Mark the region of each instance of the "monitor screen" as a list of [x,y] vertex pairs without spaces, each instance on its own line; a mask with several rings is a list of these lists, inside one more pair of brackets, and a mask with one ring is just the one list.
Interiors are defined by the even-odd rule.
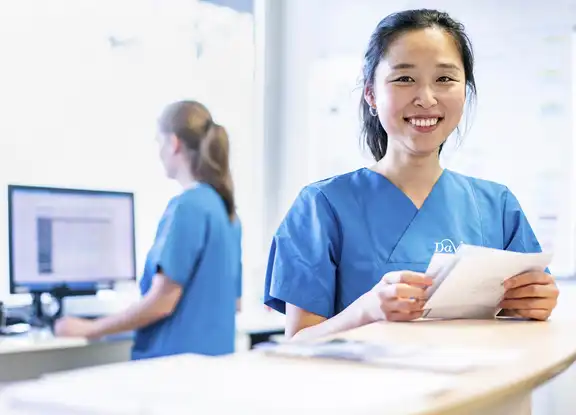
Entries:
[[136,279],[134,213],[134,198],[132,193],[9,185],[8,192],[10,287],[12,293],[48,291],[56,287],[66,286],[69,290],[92,289],[107,286],[116,281]]

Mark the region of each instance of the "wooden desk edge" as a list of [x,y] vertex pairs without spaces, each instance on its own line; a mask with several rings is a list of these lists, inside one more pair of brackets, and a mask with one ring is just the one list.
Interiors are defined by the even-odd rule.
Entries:
[[[429,396],[425,400],[426,404],[430,406],[430,409],[419,409],[414,413],[418,415],[458,415],[462,414],[464,409],[471,411],[478,411],[490,405],[496,405],[505,401],[523,394],[530,396],[533,390],[567,370],[576,360],[576,350],[572,354],[558,363],[548,368],[536,372],[530,377],[514,382],[510,382],[504,387],[495,388],[490,386],[478,392],[469,392],[469,389],[457,391],[458,395],[445,401],[439,403],[433,402],[443,398],[444,394],[454,393],[454,390],[449,390],[443,393]],[[469,397],[461,397],[465,392]]]
[[101,345],[119,344],[128,342],[129,343],[133,343],[133,338],[127,336],[125,337],[109,338],[92,341],[84,338],[76,338],[64,339],[54,338],[44,339],[35,343],[33,339],[29,339],[29,342],[25,342],[21,344],[10,344],[9,338],[6,338],[4,347],[3,344],[3,339],[0,339],[0,356],[4,356],[18,354],[40,352],[54,350],[71,349],[87,347],[97,347]]
[[[450,415],[467,413],[514,400],[523,395],[529,398],[534,389],[563,372],[576,361],[576,345],[575,341],[570,341],[566,346],[558,359],[553,358],[549,364],[543,364],[530,371],[523,371],[520,363],[510,366],[510,373],[521,373],[518,377],[504,376],[499,381],[498,372],[504,372],[508,369],[500,366],[495,372],[496,380],[483,383],[481,379],[475,380],[476,374],[465,375],[464,383],[446,391],[424,397],[408,407],[404,413],[416,415]],[[329,336],[321,340],[327,340],[337,337],[346,337],[356,340],[364,340],[372,338],[377,342],[387,330],[392,338],[397,333],[407,334],[411,325],[396,325],[399,323],[377,322],[341,333]],[[472,322],[456,320],[429,322],[428,328],[438,327],[441,331],[443,327],[453,330],[459,330],[458,326],[486,328],[491,329],[505,324],[509,327],[521,329],[525,327],[550,327],[550,322],[503,322],[478,320]],[[371,333],[374,329],[380,334],[374,338]],[[431,331],[427,330],[426,334],[418,330],[420,335],[430,335]],[[529,333],[532,337],[532,344],[534,344],[534,333]],[[559,324],[567,324],[566,320]]]

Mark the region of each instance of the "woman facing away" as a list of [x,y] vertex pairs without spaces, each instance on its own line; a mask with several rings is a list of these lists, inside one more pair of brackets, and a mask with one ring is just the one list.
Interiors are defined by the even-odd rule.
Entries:
[[137,330],[132,355],[133,359],[157,357],[182,353],[196,353],[210,355],[228,354],[234,352],[235,336],[235,315],[241,292],[241,227],[236,215],[232,180],[229,165],[229,145],[227,133],[223,127],[214,122],[206,107],[196,101],[182,101],[168,105],[159,118],[157,137],[160,149],[160,157],[168,177],[177,181],[182,186],[182,192],[170,201],[159,223],[154,243],[149,251],[140,284],[142,299],[121,313],[93,320],[65,317],[57,321],[54,328],[56,335],[96,338],[124,331]]
[[[379,23],[371,36],[364,58],[364,86],[361,104],[364,138],[376,162],[373,166],[310,184],[301,191],[274,236],[270,252],[265,284],[265,304],[286,314],[286,336],[302,340],[313,339],[380,320],[407,321],[420,317],[426,300],[425,289],[433,282],[423,274],[439,242],[450,240],[456,245],[462,243],[520,252],[540,252],[541,248],[515,196],[503,185],[462,175],[441,167],[439,157],[443,145],[460,122],[466,105],[476,94],[472,48],[463,26],[447,14],[433,10],[409,10],[390,15]],[[506,294],[500,305],[505,314],[546,321],[556,304],[558,293],[553,277],[547,272],[530,272],[515,277],[505,282]]]

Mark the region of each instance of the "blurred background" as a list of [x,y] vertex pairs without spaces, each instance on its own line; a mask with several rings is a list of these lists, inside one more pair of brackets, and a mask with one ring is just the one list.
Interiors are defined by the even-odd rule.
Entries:
[[[243,224],[243,312],[239,331],[251,334],[253,343],[259,334],[281,332],[282,320],[262,306],[264,272],[272,235],[301,188],[309,183],[372,163],[359,142],[360,71],[364,49],[375,25],[387,14],[404,9],[425,7],[445,10],[465,24],[475,50],[478,102],[463,122],[463,141],[452,136],[442,157],[444,167],[506,184],[517,196],[544,249],[555,252],[551,270],[561,282],[561,311],[570,314],[576,291],[571,285],[576,275],[576,105],[576,0],[487,0],[480,2],[469,0],[213,0],[0,0],[0,299],[10,307],[27,306],[31,296],[10,290],[7,193],[3,189],[9,184],[134,192],[135,208],[136,280],[140,277],[160,217],[169,199],[180,190],[164,176],[155,139],[156,118],[167,103],[179,99],[194,99],[206,104],[216,121],[228,129],[239,216]],[[71,314],[104,314],[124,307],[139,294],[134,279],[90,298],[69,298]],[[541,395],[545,413],[559,413],[564,401]],[[95,364],[101,361],[95,354],[85,361]]]
[[[507,184],[518,197],[544,248],[555,252],[552,270],[559,278],[573,278],[576,265],[574,105],[574,75],[576,3],[569,0],[556,0],[546,3],[534,0],[486,1],[474,4],[470,1],[289,0],[222,0],[218,1],[160,0],[24,0],[16,2],[0,1],[0,51],[3,61],[0,72],[0,187],[10,183],[50,186],[134,191],[135,195],[137,262],[139,275],[159,218],[169,198],[178,191],[174,183],[165,179],[154,138],[156,118],[161,108],[171,100],[187,98],[203,101],[230,133],[239,213],[244,225],[244,291],[246,307],[259,307],[264,269],[271,237],[302,185],[371,163],[358,141],[359,75],[363,51],[370,33],[382,16],[404,8],[433,7],[446,10],[464,23],[473,42],[477,63],[478,103],[464,123],[466,132],[461,143],[453,139],[442,157],[445,167]],[[0,297],[7,299],[8,288],[7,237],[0,237]],[[6,220],[0,220],[0,235],[6,235]],[[0,203],[0,217],[6,217],[6,203]]]

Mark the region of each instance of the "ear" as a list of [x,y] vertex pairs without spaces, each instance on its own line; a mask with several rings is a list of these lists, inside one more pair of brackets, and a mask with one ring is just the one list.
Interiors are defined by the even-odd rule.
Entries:
[[175,134],[171,134],[168,138],[170,147],[172,150],[174,154],[178,153],[182,151],[182,143]]
[[369,106],[374,108],[376,106],[375,101],[374,91],[372,85],[368,84],[366,84],[364,88],[364,98],[367,103]]

